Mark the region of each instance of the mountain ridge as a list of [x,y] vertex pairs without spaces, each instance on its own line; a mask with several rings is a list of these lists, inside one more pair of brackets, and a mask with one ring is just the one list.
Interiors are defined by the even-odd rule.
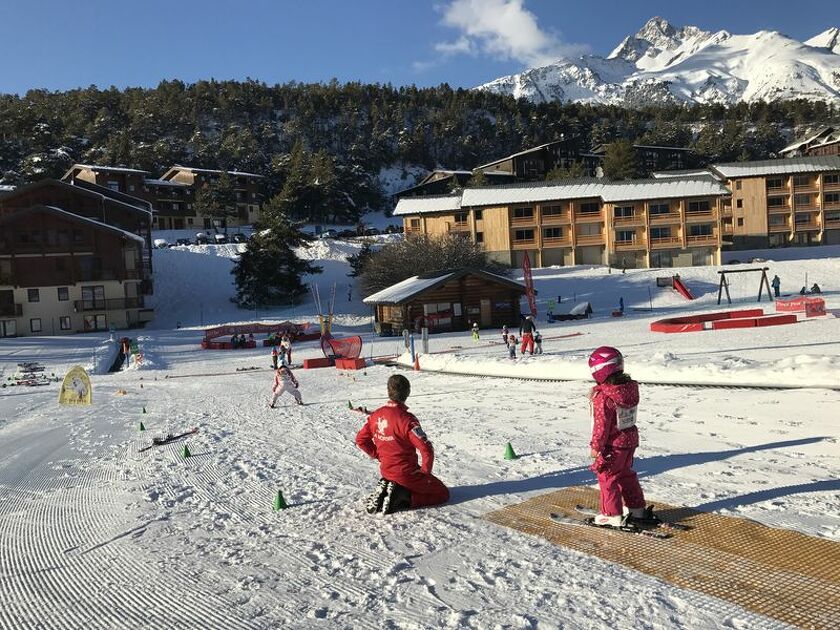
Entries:
[[475,88],[527,99],[534,102],[565,101],[634,106],[659,105],[667,103],[730,104],[741,102],[804,99],[840,103],[840,29],[833,27],[802,43],[777,31],[762,30],[752,34],[738,35],[725,30],[705,31],[695,26],[677,27],[657,16],[650,19],[638,32],[623,39],[608,56],[586,55],[573,59],[561,59],[554,63],[496,79]]

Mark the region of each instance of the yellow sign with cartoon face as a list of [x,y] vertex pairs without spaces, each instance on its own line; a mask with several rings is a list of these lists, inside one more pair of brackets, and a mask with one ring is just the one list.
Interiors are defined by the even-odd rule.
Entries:
[[59,404],[63,405],[80,406],[89,406],[92,402],[92,388],[89,377],[85,370],[80,366],[75,366],[66,373],[61,388],[59,398]]

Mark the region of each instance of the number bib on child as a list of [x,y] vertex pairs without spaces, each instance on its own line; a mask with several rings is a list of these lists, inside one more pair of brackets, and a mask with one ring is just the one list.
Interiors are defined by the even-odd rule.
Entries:
[[617,426],[619,430],[625,430],[635,426],[636,425],[637,411],[637,407],[625,408],[618,406],[616,408]]

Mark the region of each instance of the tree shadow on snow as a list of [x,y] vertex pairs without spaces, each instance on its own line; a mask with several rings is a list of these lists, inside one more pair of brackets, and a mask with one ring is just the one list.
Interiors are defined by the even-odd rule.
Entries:
[[[596,480],[594,473],[589,470],[588,465],[546,473],[537,477],[515,480],[502,480],[479,485],[450,487],[451,505],[485,497],[544,490],[555,490],[572,486],[593,484]],[[731,450],[662,455],[641,459],[637,457],[634,461],[634,468],[640,478],[663,473],[679,468],[723,460],[740,455],[782,448],[801,446],[817,443],[828,438],[820,436],[755,445]]]

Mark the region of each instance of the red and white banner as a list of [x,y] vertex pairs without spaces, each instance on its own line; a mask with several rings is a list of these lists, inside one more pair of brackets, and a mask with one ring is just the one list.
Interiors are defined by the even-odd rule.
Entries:
[[796,298],[783,300],[777,299],[775,303],[776,312],[804,312],[807,317],[822,316],[826,314],[825,309],[825,304],[824,299],[804,296]]

